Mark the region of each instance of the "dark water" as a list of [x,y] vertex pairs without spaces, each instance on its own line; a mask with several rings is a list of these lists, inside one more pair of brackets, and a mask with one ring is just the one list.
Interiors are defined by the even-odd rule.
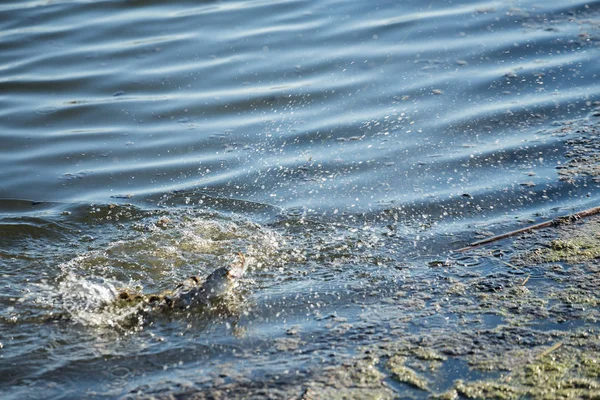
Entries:
[[[559,181],[557,167],[565,163],[566,140],[577,133],[565,121],[591,122],[600,97],[600,2],[570,1],[291,1],[129,1],[5,1],[0,6],[0,263],[3,282],[0,321],[0,389],[10,398],[118,397],[145,393],[162,395],[235,382],[248,384],[271,377],[290,382],[308,380],[312,371],[363,346],[378,342],[400,324],[400,329],[452,329],[453,319],[423,307],[408,326],[401,321],[409,312],[390,305],[400,288],[442,279],[426,265],[472,240],[479,230],[503,231],[523,223],[597,205],[598,183],[587,175]],[[250,259],[250,270],[241,290],[240,306],[224,314],[173,316],[131,330],[120,327],[120,316],[100,311],[120,287],[140,287],[145,293],[167,289],[191,274],[206,273],[228,261],[240,250]],[[47,322],[52,315],[68,315],[65,321]],[[468,374],[462,365],[448,380]]]

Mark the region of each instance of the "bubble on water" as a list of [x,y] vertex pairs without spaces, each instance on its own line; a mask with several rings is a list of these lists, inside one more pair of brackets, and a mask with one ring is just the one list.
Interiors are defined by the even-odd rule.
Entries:
[[36,110],[36,113],[42,115],[47,115],[55,113],[59,110],[55,107],[47,106],[49,107],[43,107]]

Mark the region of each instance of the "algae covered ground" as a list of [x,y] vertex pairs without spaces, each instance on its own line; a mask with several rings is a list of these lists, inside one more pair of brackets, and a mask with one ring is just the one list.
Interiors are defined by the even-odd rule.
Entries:
[[[454,254],[441,265],[432,263],[438,272],[434,282],[418,276],[406,281],[384,304],[363,305],[365,311],[358,321],[351,322],[337,315],[323,316],[328,322],[321,337],[304,337],[300,331],[291,327],[276,347],[264,355],[259,352],[239,357],[302,358],[303,351],[314,355],[314,342],[323,344],[322,367],[267,377],[260,382],[232,377],[232,369],[225,368],[215,374],[215,381],[202,391],[181,389],[178,393],[182,398],[373,399],[418,398],[451,399],[465,398],[472,399],[595,399],[600,398],[600,269],[597,254],[600,244],[600,217],[593,217],[578,222],[545,229],[463,254]],[[357,342],[364,344],[353,349]]]

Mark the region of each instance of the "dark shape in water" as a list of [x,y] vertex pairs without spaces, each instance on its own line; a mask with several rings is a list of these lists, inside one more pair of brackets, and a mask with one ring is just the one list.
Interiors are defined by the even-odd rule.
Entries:
[[185,281],[181,283],[171,292],[147,295],[125,291],[120,292],[118,296],[119,301],[136,304],[142,302],[150,304],[164,310],[169,309],[177,309],[181,310],[208,305],[217,300],[231,293],[237,287],[240,278],[244,275],[246,267],[245,257],[242,253],[238,253],[239,259],[231,265],[224,267],[220,267],[203,279],[196,276],[189,277]]

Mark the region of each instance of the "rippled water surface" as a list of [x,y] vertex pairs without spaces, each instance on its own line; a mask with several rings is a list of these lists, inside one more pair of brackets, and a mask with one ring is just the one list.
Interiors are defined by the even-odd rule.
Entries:
[[[368,345],[379,344],[399,333],[455,329],[457,314],[445,313],[439,287],[475,268],[494,274],[499,267],[480,259],[449,254],[482,233],[499,232],[597,205],[598,179],[593,169],[562,176],[582,127],[596,127],[600,111],[600,1],[338,1],[334,0],[230,1],[63,1],[3,1],[0,12],[0,267],[4,284],[0,299],[0,389],[11,398],[66,398],[188,394],[217,389],[230,395],[267,396],[260,387],[276,391],[301,387],[327,366],[341,365]],[[246,256],[249,268],[232,304],[217,310],[145,317],[132,325],[125,314],[105,307],[123,287],[153,294],[173,287],[191,274],[204,275],[233,260],[239,251]],[[466,365],[448,360],[448,374],[433,383],[434,390],[443,391],[457,378],[478,378]],[[500,322],[487,316],[477,322],[487,328]],[[448,270],[430,268],[442,261],[454,266]],[[398,394],[407,388],[389,385]]]

